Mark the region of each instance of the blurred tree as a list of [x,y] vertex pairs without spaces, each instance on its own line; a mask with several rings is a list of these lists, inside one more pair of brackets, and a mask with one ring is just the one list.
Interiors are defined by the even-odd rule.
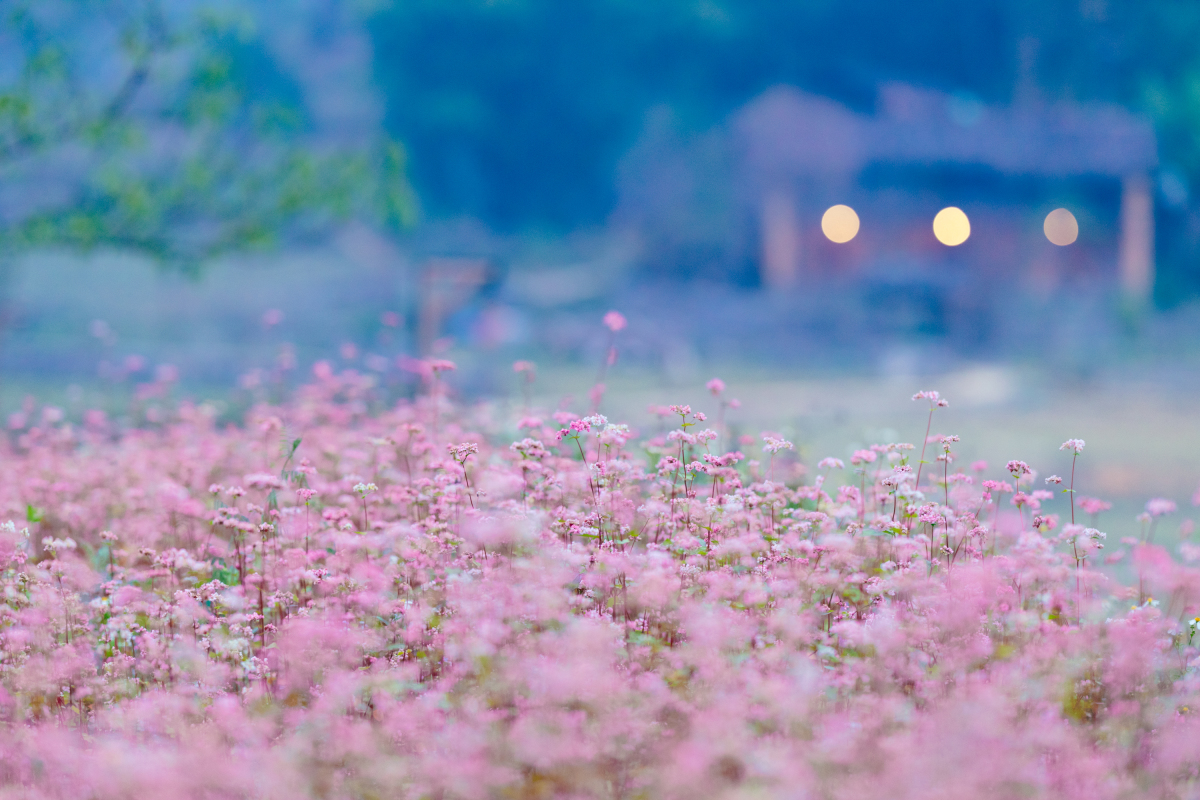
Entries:
[[196,270],[205,260],[225,252],[313,234],[339,219],[358,215],[395,229],[411,223],[417,207],[406,177],[405,152],[398,143],[383,136],[350,146],[326,141],[312,125],[299,87],[278,69],[256,33],[248,7],[148,0],[0,0],[0,243],[8,253],[32,246],[117,247],[140,251],[184,270]]

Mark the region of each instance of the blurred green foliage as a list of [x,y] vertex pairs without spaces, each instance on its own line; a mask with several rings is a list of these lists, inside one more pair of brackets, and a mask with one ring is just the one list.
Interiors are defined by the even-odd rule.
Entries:
[[417,207],[406,176],[405,152],[399,143],[382,135],[364,137],[351,146],[325,140],[311,122],[300,87],[277,67],[255,30],[247,8],[224,4],[161,3],[150,0],[26,0],[0,3],[0,188],[5,191],[0,241],[8,252],[39,244],[78,247],[114,246],[140,251],[182,269],[193,270],[220,253],[312,235],[341,219],[357,215],[394,229],[411,224]]

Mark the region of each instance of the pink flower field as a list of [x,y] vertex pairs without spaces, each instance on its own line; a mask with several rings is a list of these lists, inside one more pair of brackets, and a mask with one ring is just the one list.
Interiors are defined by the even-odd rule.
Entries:
[[[1106,505],[1068,474],[1045,477],[1023,462],[959,464],[947,401],[923,391],[902,423],[916,444],[880,442],[847,458],[804,464],[784,436],[731,437],[722,381],[635,429],[602,416],[454,405],[438,380],[453,364],[436,361],[420,398],[384,408],[365,376],[327,370],[281,405],[254,407],[241,426],[219,427],[211,407],[181,404],[144,428],[118,431],[97,413],[76,427],[52,412],[10,437],[1,462],[0,619],[0,798],[664,798],[1190,798],[1200,793],[1199,549],[1184,542],[1175,553],[1154,542],[1155,526],[1174,504],[1151,499],[1140,537],[1110,542],[1101,531]],[[1083,441],[1062,444],[1072,464],[1088,457]]]

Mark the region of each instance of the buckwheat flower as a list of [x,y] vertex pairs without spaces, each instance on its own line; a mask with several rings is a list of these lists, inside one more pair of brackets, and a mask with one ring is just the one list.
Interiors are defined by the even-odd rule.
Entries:
[[658,475],[665,475],[675,471],[680,466],[681,462],[677,459],[671,456],[664,456],[658,463]]
[[924,390],[913,395],[912,399],[915,401],[921,399],[925,399],[929,401],[932,407],[948,407],[948,401],[940,397],[939,392],[931,390]]
[[208,487],[208,492],[214,495],[217,495],[224,491],[224,487],[220,484],[214,483]]
[[535,366],[532,362],[525,360],[518,360],[513,363],[512,367],[514,372],[520,373],[527,372],[535,372]]
[[950,509],[940,506],[935,503],[925,503],[918,510],[918,517],[920,521],[932,524],[939,524],[949,519],[952,515]]
[[694,420],[702,422],[707,420],[706,415],[702,412],[695,412],[693,415]]
[[818,462],[818,467],[824,469],[844,469],[844,462],[840,459],[832,457],[827,457]]
[[378,487],[373,483],[362,483],[360,482],[353,487],[353,490],[365,498],[367,495],[378,491]]
[[1091,497],[1081,497],[1079,500],[1080,507],[1087,513],[1095,515],[1112,508],[1112,503]]
[[310,488],[301,488],[296,491],[298,499],[307,505],[312,497],[316,496],[318,492]]
[[1063,450],[1071,452],[1076,455],[1081,453],[1085,446],[1085,441],[1081,439],[1069,439],[1060,446],[1060,450]]
[[1031,474],[1033,472],[1025,462],[1017,460],[1011,460],[1007,462],[1006,468],[1008,472],[1018,479],[1023,476]]
[[547,456],[548,452],[541,441],[527,437],[521,441],[510,444],[510,450],[521,455],[523,458],[530,459],[539,460]]
[[106,530],[99,533],[99,538],[103,541],[107,542],[111,542],[116,541],[117,537],[112,531]]
[[1036,498],[1023,492],[1017,491],[1009,502],[1018,508],[1027,507],[1034,511],[1040,510],[1040,501]]
[[1154,498],[1146,502],[1145,511],[1152,517],[1158,517],[1173,513],[1177,510],[1176,503],[1166,498]]
[[283,481],[278,477],[274,475],[266,473],[253,474],[245,475],[243,479],[251,488],[260,489],[282,489],[284,485]]
[[691,414],[691,409],[690,405],[670,405],[669,409],[671,413],[678,414],[682,416],[686,416]]
[[626,327],[627,321],[625,317],[620,313],[614,310],[611,310],[603,316],[603,324],[607,327],[614,333],[618,332]]
[[1062,483],[1062,477],[1055,475],[1051,475],[1044,480],[1048,484],[1053,484],[1057,485]]
[[77,545],[75,541],[69,537],[61,539],[50,537],[42,539],[42,543],[44,550],[52,552],[62,550],[72,550],[76,549]]
[[773,454],[785,449],[790,450],[794,450],[794,445],[789,441],[764,434],[763,439],[765,443],[763,447],[764,451],[768,452]]
[[463,462],[470,456],[478,453],[478,444],[469,442],[456,445],[447,445],[448,451],[456,461]]
[[875,462],[877,458],[877,453],[873,450],[856,450],[852,455],[851,460],[851,464],[857,466]]
[[707,382],[706,387],[715,397],[725,390],[726,386],[722,380],[718,378],[714,378]]

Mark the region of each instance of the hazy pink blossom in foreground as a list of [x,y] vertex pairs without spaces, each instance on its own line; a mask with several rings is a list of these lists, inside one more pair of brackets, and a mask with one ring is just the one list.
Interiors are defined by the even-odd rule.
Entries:
[[[1187,798],[1200,792],[1200,548],[1184,543],[1177,554],[1148,540],[1153,524],[1112,552],[1101,529],[1058,521],[1069,500],[1034,483],[1028,463],[956,467],[957,436],[937,436],[939,459],[922,472],[909,442],[857,443],[846,456],[805,465],[782,435],[763,434],[770,465],[718,448],[719,432],[699,427],[712,408],[673,405],[631,425],[563,410],[456,407],[432,380],[425,396],[388,407],[371,378],[320,363],[310,384],[281,406],[252,406],[240,428],[217,423],[213,407],[161,402],[148,428],[120,430],[102,414],[84,427],[32,406],[9,419],[0,465],[0,545],[0,797],[67,798],[632,798],[956,798]],[[424,376],[450,371],[450,361],[405,362]],[[1110,504],[1080,496],[1077,506],[1095,517]],[[1050,466],[1067,475],[1082,441]],[[1176,510],[1172,500],[1148,502],[1147,518]],[[925,410],[906,424],[916,438],[928,423]],[[936,392],[922,392],[931,409],[946,407]],[[1101,562],[1125,569],[1125,586]]]
[[619,311],[611,310],[604,315],[603,320],[603,324],[615,333],[625,328],[627,324],[626,318]]

